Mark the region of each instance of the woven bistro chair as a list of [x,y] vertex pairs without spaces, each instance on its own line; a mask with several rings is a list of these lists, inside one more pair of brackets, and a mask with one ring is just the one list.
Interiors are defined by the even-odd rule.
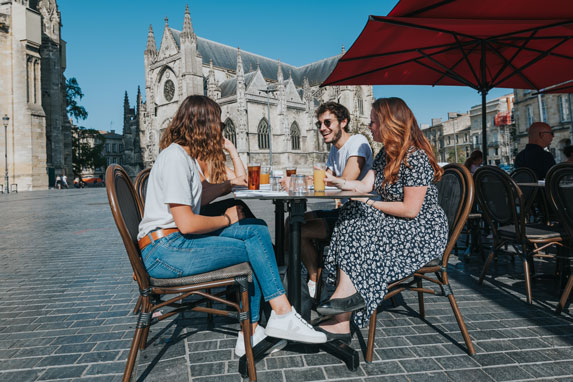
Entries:
[[[391,283],[388,287],[388,291],[383,300],[391,299],[396,295],[405,290],[410,290],[418,293],[419,313],[421,317],[425,319],[425,313],[423,297],[423,293],[447,297],[467,347],[467,351],[471,356],[476,353],[466,326],[449,283],[447,268],[450,255],[462,230],[472,206],[474,195],[473,181],[470,173],[464,166],[457,164],[449,164],[444,167],[444,175],[437,185],[439,202],[446,214],[448,222],[449,233],[447,245],[441,257],[431,261],[408,277]],[[375,310],[370,319],[367,349],[365,358],[367,362],[372,362],[376,327],[376,319],[377,313]],[[440,291],[429,288],[424,288],[422,284],[423,280],[439,285]]]
[[548,247],[561,245],[562,238],[560,233],[548,226],[542,225],[526,225],[525,201],[521,190],[510,176],[500,169],[493,166],[484,166],[475,172],[476,193],[480,207],[493,233],[493,245],[484,265],[478,281],[481,286],[493,258],[502,246],[510,245],[516,252],[502,252],[522,258],[524,270],[527,302],[532,304],[532,298],[530,266],[535,258],[554,257],[554,255],[543,252]]
[[[571,273],[571,266],[573,255],[573,163],[562,163],[552,167],[547,174],[545,186],[546,194],[550,204],[556,212],[559,218],[560,227],[566,248],[563,248],[564,256],[569,265],[569,270]],[[573,274],[570,273],[564,290],[562,294],[556,310],[556,314],[560,314],[565,307],[569,296],[573,287]]]
[[138,173],[136,177],[134,186],[138,197],[139,197],[139,202],[141,203],[142,209],[145,207],[145,202],[147,190],[147,185],[151,169],[152,168],[146,168]]
[[[138,173],[136,177],[134,186],[136,191],[136,195],[139,203],[141,207],[142,213],[144,209],[147,189],[147,184],[150,174],[151,168],[146,168]],[[133,311],[134,315],[138,313],[141,306],[142,300],[142,296],[139,296]],[[136,281],[136,275],[134,272],[133,277]]]
[[[185,277],[168,279],[157,279],[150,277],[143,263],[137,240],[138,228],[143,213],[131,181],[124,169],[118,165],[110,165],[106,171],[106,185],[108,198],[113,217],[123,241],[138,284],[142,303],[123,377],[124,382],[129,381],[134,368],[138,351],[145,349],[150,326],[185,310],[190,310],[238,318],[244,337],[249,376],[251,381],[257,380],[252,350],[250,342],[251,330],[249,308],[248,284],[252,281],[252,270],[247,262],[214,271]],[[224,287],[229,285],[239,285],[242,305],[204,292],[208,288]],[[230,311],[199,306],[204,300],[212,300],[233,307],[236,311]],[[157,317],[153,317],[154,312],[167,307],[173,309]],[[200,301],[183,301],[194,294],[204,298]],[[169,299],[161,300],[162,295]]]
[[[517,183],[537,183],[538,179],[534,171],[530,169],[525,167],[520,168],[516,169],[510,173],[510,177]],[[524,211],[526,214],[526,221],[528,221],[528,217],[533,213],[532,208],[537,196],[538,187],[520,187],[523,195],[524,201]]]

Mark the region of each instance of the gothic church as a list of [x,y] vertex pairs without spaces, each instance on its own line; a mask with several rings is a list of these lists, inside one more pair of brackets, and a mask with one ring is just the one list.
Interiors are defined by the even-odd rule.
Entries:
[[[288,166],[310,169],[314,161],[325,161],[328,150],[314,125],[315,120],[314,111],[321,103],[332,100],[343,103],[351,113],[351,130],[365,132],[370,119],[370,106],[373,101],[372,86],[335,86],[322,88],[318,87],[333,69],[340,55],[331,57],[299,67],[294,66],[199,37],[194,32],[188,7],[185,11],[182,31],[171,28],[166,18],[161,43],[158,50],[151,25],[147,37],[147,47],[144,54],[145,76],[145,103],[138,92],[136,107],[130,109],[126,94],[124,136],[126,127],[133,138],[135,130],[139,130],[141,157],[144,167],[151,166],[159,152],[159,138],[175,113],[180,102],[189,95],[200,94],[206,95],[217,101],[222,109],[222,120],[225,124],[224,135],[235,143],[244,163],[253,162],[267,164],[272,150],[272,166],[279,169]],[[126,143],[126,154],[136,160],[138,156],[133,152],[128,152]],[[125,162],[126,167],[137,168],[137,163]],[[134,151],[140,145],[131,144]]]

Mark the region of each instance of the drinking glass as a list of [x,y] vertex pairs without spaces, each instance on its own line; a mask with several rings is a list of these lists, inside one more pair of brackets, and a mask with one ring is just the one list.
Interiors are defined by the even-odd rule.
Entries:
[[261,169],[260,180],[260,184],[269,184],[270,178],[271,168],[268,166],[262,166]]
[[295,194],[303,194],[307,191],[306,184],[306,180],[304,175],[299,175],[295,174],[290,177],[290,183],[289,187],[290,191],[294,193]]
[[314,191],[316,192],[320,192],[325,191],[325,184],[324,180],[326,169],[326,165],[324,162],[314,163],[313,174],[313,179]]
[[290,167],[286,169],[286,176],[289,177],[295,174],[296,174],[296,167]]
[[248,168],[248,189],[251,190],[259,190],[260,183],[261,167],[259,163],[249,163]]

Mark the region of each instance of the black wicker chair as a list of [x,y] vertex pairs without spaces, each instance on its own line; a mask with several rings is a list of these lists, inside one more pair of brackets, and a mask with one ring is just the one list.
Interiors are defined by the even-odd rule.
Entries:
[[[419,306],[419,315],[425,319],[425,313],[423,297],[424,293],[447,297],[467,347],[468,354],[474,355],[475,351],[468,331],[449,283],[447,268],[450,255],[466,221],[473,203],[474,195],[473,179],[470,173],[464,166],[456,164],[449,164],[444,167],[444,175],[437,185],[439,202],[447,216],[449,232],[448,241],[444,252],[441,257],[436,259],[425,265],[407,278],[393,282],[388,287],[388,291],[383,300],[390,299],[405,290],[417,291]],[[370,319],[367,349],[365,358],[368,363],[372,361],[376,328],[376,319],[377,313],[375,310]],[[429,288],[424,288],[422,284],[423,280],[433,283],[441,288],[439,292]]]
[[484,166],[477,170],[475,174],[476,193],[481,210],[493,233],[493,245],[490,253],[485,263],[478,281],[481,285],[494,256],[502,246],[510,245],[516,251],[502,253],[519,256],[523,261],[527,301],[532,304],[530,265],[535,257],[554,257],[542,251],[548,247],[561,244],[562,238],[559,232],[547,226],[541,226],[527,225],[523,195],[521,190],[509,175],[499,168],[492,166]]
[[[139,287],[141,303],[138,319],[123,377],[124,382],[130,380],[136,361],[138,350],[145,349],[150,326],[186,310],[190,310],[238,318],[240,321],[245,340],[246,356],[250,381],[256,380],[256,374],[253,354],[250,342],[251,332],[249,309],[248,285],[252,280],[252,272],[248,263],[243,263],[211,272],[179,278],[167,279],[155,279],[150,277],[143,263],[137,240],[138,228],[142,215],[142,207],[138,200],[133,184],[124,169],[118,165],[110,165],[106,172],[106,186],[109,203],[115,222],[120,233]],[[242,307],[237,303],[223,299],[218,296],[203,292],[209,288],[225,287],[229,285],[236,285],[240,286]],[[235,311],[215,309],[199,305],[204,301],[215,301],[233,307]],[[171,307],[173,309],[157,317],[153,317],[153,313],[162,308]],[[199,301],[188,301],[188,296],[197,295],[204,298]],[[169,300],[161,300],[161,296],[170,296]]]
[[[559,216],[559,222],[565,246],[563,249],[564,259],[568,264],[570,273],[573,254],[573,163],[562,163],[552,167],[547,174],[545,188],[547,197],[550,203]],[[558,315],[564,309],[573,286],[573,274],[570,274],[564,290],[557,307],[556,312]]]

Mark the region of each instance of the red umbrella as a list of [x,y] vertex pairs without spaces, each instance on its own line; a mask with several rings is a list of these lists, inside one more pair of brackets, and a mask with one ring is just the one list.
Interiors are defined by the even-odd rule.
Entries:
[[334,70],[322,85],[373,85],[392,84],[469,86],[482,93],[483,147],[484,161],[487,154],[487,147],[485,125],[485,98],[490,89],[497,87],[539,89],[571,79],[571,70],[573,66],[573,20],[562,19],[548,20],[449,19],[370,16],[367,25],[350,49],[339,61]]
[[573,7],[570,0],[488,0],[400,0],[387,16],[438,18],[477,19],[569,19],[573,19]]

